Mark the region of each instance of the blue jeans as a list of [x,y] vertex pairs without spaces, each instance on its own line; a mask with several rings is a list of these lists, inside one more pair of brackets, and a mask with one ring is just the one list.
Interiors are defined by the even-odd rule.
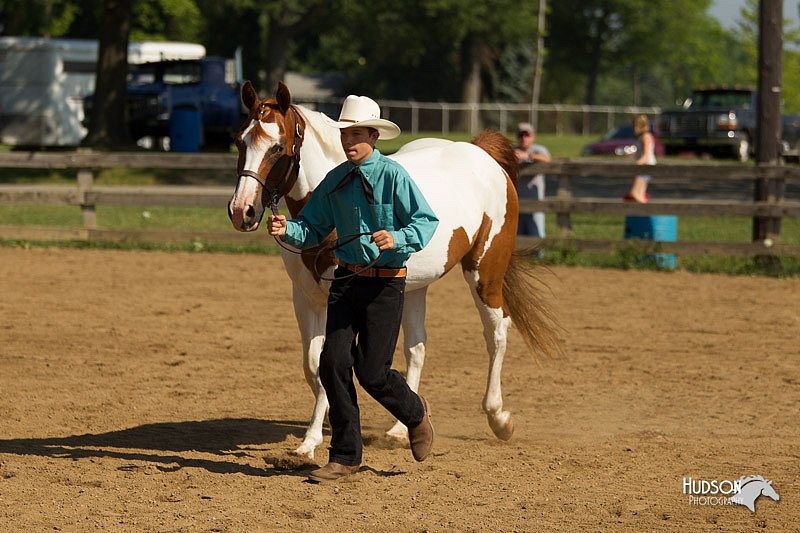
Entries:
[[519,214],[518,227],[517,234],[543,238],[545,237],[545,217],[544,213],[536,213],[532,214]]

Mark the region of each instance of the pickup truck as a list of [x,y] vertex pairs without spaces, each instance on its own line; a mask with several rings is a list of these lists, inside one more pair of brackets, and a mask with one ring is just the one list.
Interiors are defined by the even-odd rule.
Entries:
[[180,107],[189,107],[200,111],[202,118],[202,144],[204,148],[228,150],[243,119],[239,79],[234,61],[214,56],[208,56],[194,60],[159,61],[135,65],[130,74],[127,88],[128,92],[129,124],[132,138],[153,137],[168,137],[170,120],[173,109]]
[[[731,157],[741,161],[747,161],[754,153],[754,142],[756,138],[757,104],[757,91],[751,88],[727,87],[714,87],[694,90],[681,109],[662,112],[659,119],[659,137],[667,155],[676,154],[683,151],[693,151],[701,153],[708,153],[716,157]],[[800,146],[800,116],[782,116],[781,152],[784,157],[797,157]]]

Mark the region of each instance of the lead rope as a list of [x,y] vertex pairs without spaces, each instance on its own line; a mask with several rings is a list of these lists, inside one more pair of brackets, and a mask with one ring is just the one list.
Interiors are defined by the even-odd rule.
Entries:
[[[321,274],[318,267],[318,263],[320,256],[324,253],[331,252],[363,236],[372,235],[368,232],[362,232],[338,237],[333,245],[321,248],[315,252],[300,250],[295,250],[286,245],[277,235],[274,235],[275,242],[283,249],[297,255],[309,255],[314,252],[314,259],[313,263],[314,271],[318,278],[325,281],[331,281],[347,279],[354,277],[376,265],[383,255],[384,250],[380,250],[378,256],[372,261],[362,268],[346,275],[335,277],[326,277]],[[277,204],[278,204],[278,196],[274,194],[270,200],[269,206],[271,211],[275,216],[279,215]]]

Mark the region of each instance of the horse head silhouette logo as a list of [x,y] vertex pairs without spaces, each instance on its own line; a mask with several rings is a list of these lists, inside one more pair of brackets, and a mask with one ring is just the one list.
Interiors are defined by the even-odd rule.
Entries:
[[730,498],[730,502],[747,507],[751,512],[755,512],[755,500],[762,495],[766,496],[776,501],[780,499],[778,494],[773,487],[771,480],[766,480],[761,476],[748,476],[739,479],[739,483],[740,489],[738,493]]

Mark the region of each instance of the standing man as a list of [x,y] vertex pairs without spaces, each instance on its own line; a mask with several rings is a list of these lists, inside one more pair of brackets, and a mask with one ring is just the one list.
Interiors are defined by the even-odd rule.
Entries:
[[[312,194],[297,219],[288,220],[283,216],[271,216],[268,221],[270,234],[282,237],[286,243],[301,248],[317,246],[335,229],[345,244],[334,251],[339,264],[329,292],[325,343],[320,358],[319,374],[330,403],[329,417],[332,433],[328,465],[310,472],[309,479],[317,482],[332,481],[357,472],[362,460],[360,416],[353,376],[353,371],[363,388],[394,416],[408,427],[412,453],[417,462],[426,459],[432,448],[434,434],[427,402],[411,390],[401,374],[391,368],[403,310],[406,269],[405,264],[411,254],[420,250],[430,241],[438,224],[438,219],[409,175],[401,165],[381,154],[374,146],[378,138],[392,139],[401,134],[398,125],[380,118],[379,105],[368,97],[351,95],[345,99],[339,118],[333,125],[341,130],[341,141],[347,160],[329,172]],[[364,233],[361,237],[347,242],[348,237]]]
[[[551,155],[547,148],[539,144],[535,144],[535,131],[530,123],[524,122],[518,124],[518,143],[515,150],[520,165],[528,165],[540,162],[551,162]],[[545,238],[545,217],[543,212],[537,212],[532,215],[520,213],[517,234]],[[537,174],[532,177],[520,178],[517,188],[518,198],[531,198],[543,200],[545,195],[545,179],[543,174]]]

